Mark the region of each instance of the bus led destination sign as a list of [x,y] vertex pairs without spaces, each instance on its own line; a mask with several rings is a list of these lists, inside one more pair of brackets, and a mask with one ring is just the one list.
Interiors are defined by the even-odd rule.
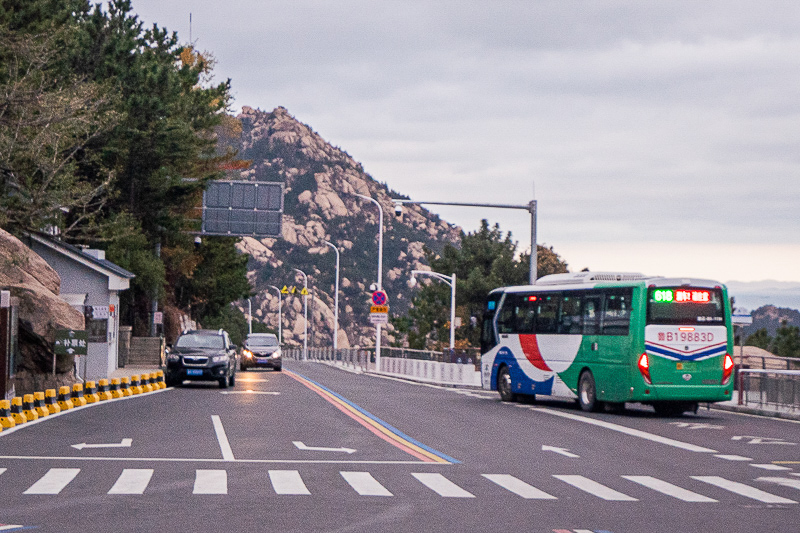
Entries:
[[707,290],[695,290],[679,289],[673,290],[669,289],[653,290],[653,300],[656,302],[668,303],[672,302],[677,303],[709,303],[711,300],[711,293]]

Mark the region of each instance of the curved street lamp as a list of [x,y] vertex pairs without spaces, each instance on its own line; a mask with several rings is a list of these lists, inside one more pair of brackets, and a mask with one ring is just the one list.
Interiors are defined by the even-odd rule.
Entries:
[[333,248],[336,254],[336,266],[335,289],[335,320],[333,342],[334,354],[336,354],[338,349],[338,336],[339,320],[338,316],[339,308],[338,300],[339,294],[339,285],[340,257],[338,248],[332,243],[326,240],[325,244]]
[[294,268],[295,271],[303,275],[304,279],[304,290],[305,294],[303,295],[304,301],[304,340],[303,357],[303,361],[307,361],[307,348],[308,330],[307,307],[307,276],[301,269]]
[[456,274],[454,273],[450,276],[430,271],[412,270],[412,280],[415,284],[415,276],[420,275],[433,277],[445,283],[451,287],[451,298],[450,321],[450,335],[449,346],[452,353],[454,349],[455,319],[456,297]]
[[277,286],[271,285],[268,287],[274,289],[277,291],[279,298],[278,321],[278,334],[279,346],[282,345],[282,294],[280,289]]
[[[360,194],[354,193],[354,195],[365,200],[369,200],[377,206],[379,211],[378,255],[377,289],[382,291],[382,273],[383,237],[383,211],[382,207],[378,201],[368,196]],[[381,345],[381,324],[376,324],[376,370],[380,373],[381,365],[381,355],[380,351]]]

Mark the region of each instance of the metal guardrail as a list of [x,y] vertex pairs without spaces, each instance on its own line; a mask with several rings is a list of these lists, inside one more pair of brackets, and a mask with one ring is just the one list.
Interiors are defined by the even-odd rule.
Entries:
[[760,369],[739,368],[737,372],[736,381],[738,392],[738,405],[753,406],[770,410],[800,412],[800,370]]
[[[341,349],[335,350],[331,347],[323,348],[309,348],[307,356],[310,361],[334,362],[343,366],[364,371],[368,369],[368,364],[374,364],[374,350],[351,348],[353,349]],[[283,348],[281,357],[299,361],[303,360],[303,348]]]
[[[480,370],[480,354],[479,349],[462,349],[439,351],[389,347],[381,347],[382,357],[440,362],[444,363],[471,364]],[[308,360],[335,362],[361,369],[366,371],[368,362],[374,365],[375,357],[375,348],[362,348],[340,349],[336,351],[331,347],[323,347],[321,348],[308,348]],[[303,360],[303,348],[283,348],[282,353],[286,359]]]

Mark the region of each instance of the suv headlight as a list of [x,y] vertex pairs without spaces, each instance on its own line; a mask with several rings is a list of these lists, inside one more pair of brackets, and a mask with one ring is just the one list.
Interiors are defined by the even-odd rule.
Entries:
[[211,359],[213,363],[218,363],[227,362],[229,356],[225,355],[217,355],[212,357]]
[[282,351],[278,350],[274,352],[269,356],[274,359],[281,357],[281,352]]

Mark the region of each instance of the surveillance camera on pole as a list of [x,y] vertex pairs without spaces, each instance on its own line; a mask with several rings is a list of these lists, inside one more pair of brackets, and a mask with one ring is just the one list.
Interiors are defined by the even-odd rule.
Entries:
[[376,283],[372,283],[369,287],[370,292],[374,292],[378,290],[378,286]]
[[395,214],[398,219],[402,219],[403,211],[403,207],[402,203],[396,202],[398,203],[394,203],[394,208]]

